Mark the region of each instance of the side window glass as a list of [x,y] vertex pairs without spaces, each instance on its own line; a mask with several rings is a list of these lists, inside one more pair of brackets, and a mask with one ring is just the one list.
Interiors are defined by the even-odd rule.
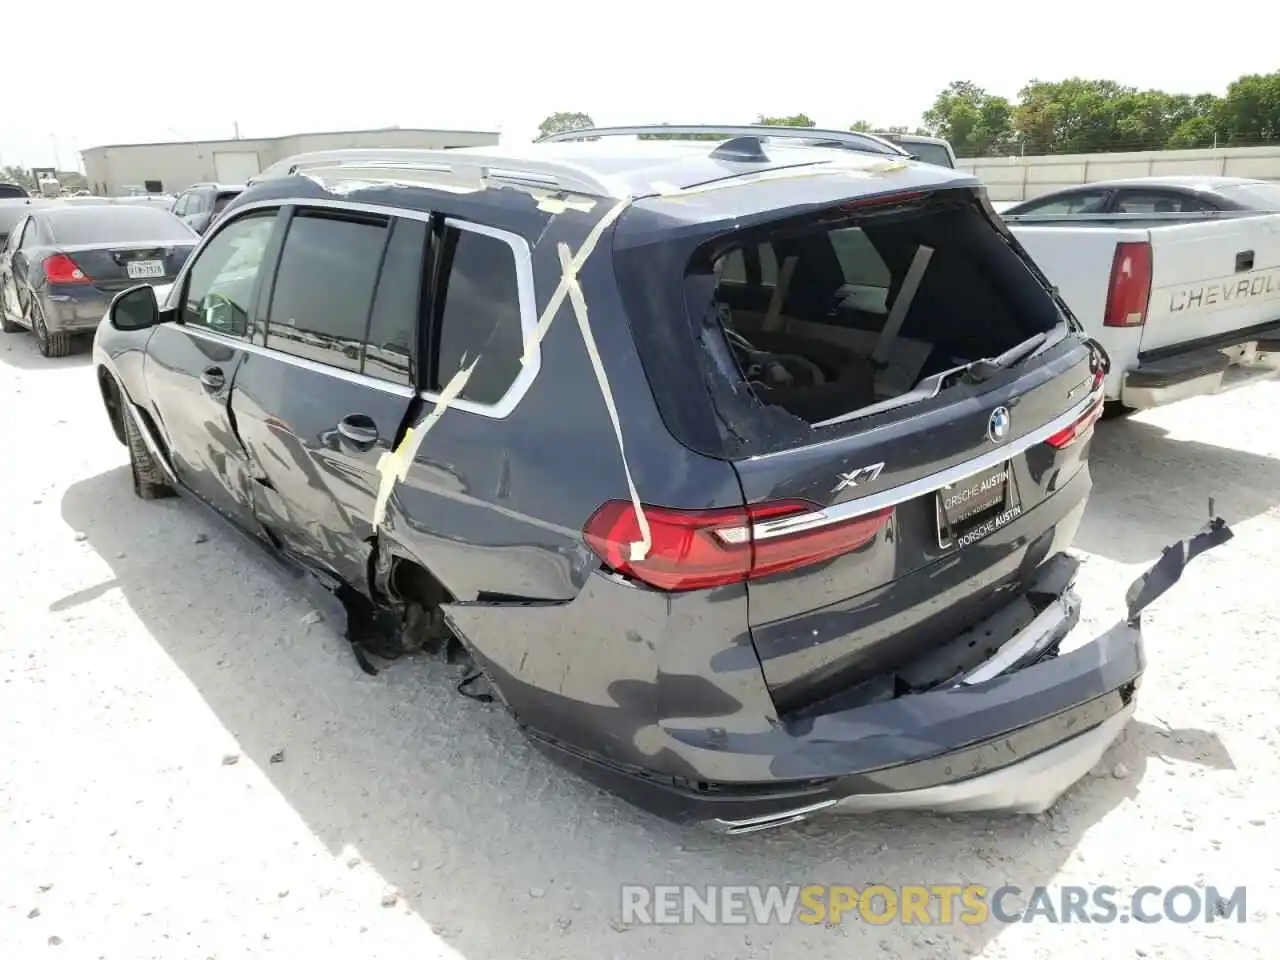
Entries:
[[1028,214],[1054,216],[1101,213],[1105,207],[1106,193],[1101,191],[1085,191],[1047,201],[1024,208],[1019,214]]
[[777,258],[771,243],[760,243],[759,252],[761,271],[761,282],[763,286],[776,286],[778,274]]
[[1116,212],[1134,214],[1202,212],[1213,209],[1211,205],[1194,196],[1160,191],[1126,191],[1121,193],[1116,206]]
[[443,306],[440,322],[437,365],[432,388],[438,392],[459,369],[475,361],[476,365],[460,397],[481,404],[495,404],[502,399],[519,375],[524,348],[524,333],[521,321],[521,304],[514,250],[505,240],[469,229],[448,228],[445,251],[449,266],[443,293]]
[[851,285],[889,289],[891,281],[890,270],[862,229],[854,227],[831,231],[830,238],[845,282]]
[[719,259],[719,280],[723,282],[746,284],[746,275],[744,254],[741,249],[734,249]]
[[283,247],[268,314],[266,346],[294,356],[354,372],[362,370],[364,342],[380,262],[387,237],[387,222],[384,218],[354,219],[308,211],[297,214],[290,223]]
[[189,194],[183,194],[178,199],[174,205],[172,212],[176,215],[181,216],[185,216],[188,211],[188,207],[190,196]]
[[230,224],[216,235],[202,251],[189,272],[182,308],[183,323],[231,336],[246,337],[251,294],[275,221],[273,211],[244,217]]
[[420,299],[428,231],[427,222],[400,218],[395,222],[383,261],[366,343],[363,372],[378,379],[408,385],[413,382],[413,360],[417,352]]

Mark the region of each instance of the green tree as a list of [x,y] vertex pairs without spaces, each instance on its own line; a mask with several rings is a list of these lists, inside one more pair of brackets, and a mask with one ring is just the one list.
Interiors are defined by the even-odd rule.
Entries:
[[25,187],[29,191],[34,191],[36,187],[36,183],[29,170],[13,165],[0,168],[0,181],[4,181],[17,183]]
[[875,126],[864,120],[858,120],[849,125],[849,130],[853,132],[870,133],[875,132]]
[[539,126],[539,136],[546,136],[557,133],[578,129],[590,128],[595,125],[592,119],[588,114],[580,112],[557,112],[546,117]]
[[938,95],[933,104],[922,116],[925,133],[945,139],[951,143],[958,156],[967,157],[997,154],[1007,151],[1012,142],[1012,124],[1013,108],[1006,98],[990,94],[984,89],[969,81],[954,81]]
[[1225,141],[1222,145],[1249,145],[1280,140],[1280,70],[1266,75],[1244,75],[1230,85],[1224,98],[1220,101],[1217,116],[1219,132]]
[[799,113],[791,116],[769,117],[762,114],[758,116],[756,124],[775,126],[812,127],[816,126],[813,120],[804,113]]

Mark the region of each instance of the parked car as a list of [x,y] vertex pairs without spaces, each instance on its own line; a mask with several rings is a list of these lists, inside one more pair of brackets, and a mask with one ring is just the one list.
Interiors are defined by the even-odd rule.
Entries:
[[951,144],[945,139],[913,134],[905,134],[886,132],[876,134],[910,152],[917,160],[953,169],[956,167],[956,157]]
[[20,184],[8,181],[0,181],[0,199],[21,199],[29,197],[28,191]]
[[1083,323],[1112,357],[1105,393],[1117,413],[1145,409],[1274,376],[1280,347],[1280,185],[1264,181],[1214,177],[1165,177],[1093,183],[1048,195],[1007,208],[1002,216]]
[[0,198],[0,249],[3,249],[12,230],[18,224],[35,208],[46,205],[50,202],[39,198],[20,199],[16,198]]
[[1080,635],[1070,545],[1090,493],[1089,452],[1105,361],[986,203],[972,176],[882,153],[791,145],[773,132],[710,142],[550,143],[522,147],[314,154],[280,163],[230,204],[168,289],[143,286],[119,294],[95,336],[94,361],[111,429],[128,449],[135,492],[146,500],[184,490],[329,585],[347,604],[349,635],[361,656],[456,642],[476,667],[459,688],[493,693],[553,757],[662,814],[742,832],[795,821],[824,808],[1044,809],[1096,762],[1126,723],[1145,664],[1136,614],[1096,639]]
[[203,183],[194,185],[179,193],[172,206],[172,212],[199,234],[203,234],[220,215],[227,205],[245,189],[244,185]]
[[149,283],[171,282],[198,239],[187,226],[163,209],[112,204],[73,204],[55,201],[30,209],[14,226],[0,254],[0,327],[6,334],[31,329],[44,356],[57,357],[69,353],[72,335],[94,331],[115,294],[144,280]]

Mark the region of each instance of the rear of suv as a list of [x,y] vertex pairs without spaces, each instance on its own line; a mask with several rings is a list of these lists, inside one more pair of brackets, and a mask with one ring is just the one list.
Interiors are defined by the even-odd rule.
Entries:
[[712,142],[594,142],[440,151],[353,150],[307,155],[270,168],[226,210],[161,305],[148,288],[120,295],[94,349],[108,414],[130,453],[140,495],[184,488],[315,573],[347,602],[353,643],[386,655],[436,642],[456,642],[478,670],[464,682],[488,687],[539,744],[589,777],[664,815],[744,832],[793,821],[823,808],[1043,809],[1093,764],[1125,724],[1145,662],[1136,621],[1081,643],[1069,546],[1091,487],[1086,457],[1106,362],[993,213],[972,177],[878,152],[787,145],[784,132]]

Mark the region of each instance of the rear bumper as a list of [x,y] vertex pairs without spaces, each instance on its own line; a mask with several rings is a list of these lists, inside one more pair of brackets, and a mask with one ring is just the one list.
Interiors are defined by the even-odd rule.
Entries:
[[1149,409],[1197,396],[1211,394],[1274,376],[1280,356],[1280,324],[1272,324],[1254,331],[1248,331],[1216,343],[1206,344],[1194,343],[1141,356],[1138,367],[1124,372],[1121,383],[1119,399],[1122,405],[1135,409]]
[[[669,748],[692,760],[690,745],[700,744],[704,767],[742,771],[743,779],[709,780],[658,775],[654,770],[626,769],[540,737],[540,743],[587,778],[671,820],[706,823],[728,834],[752,832],[801,820],[818,813],[860,813],[895,810],[1038,813],[1048,808],[1095,764],[1122,731],[1134,708],[1145,664],[1140,611],[1179,578],[1187,560],[1232,536],[1217,520],[1193,539],[1172,545],[1128,593],[1129,616],[1099,636],[1081,642],[1075,629],[1080,607],[1070,588],[1078,563],[1062,554],[1047,562],[1021,599],[1034,596],[1041,613],[1011,630],[1004,609],[972,629],[1004,639],[997,653],[978,667],[930,691],[822,714],[773,722],[767,732],[735,733],[698,727],[691,721],[662,721]],[[714,743],[715,760],[705,758]]]
[[46,326],[53,333],[63,332],[74,334],[95,332],[110,305],[110,296],[96,292],[72,296],[53,294],[46,295],[43,300]]

